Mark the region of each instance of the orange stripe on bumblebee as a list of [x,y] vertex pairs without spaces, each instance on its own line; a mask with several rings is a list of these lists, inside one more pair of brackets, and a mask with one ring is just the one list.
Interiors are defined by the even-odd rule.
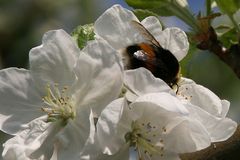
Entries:
[[156,56],[155,55],[155,51],[154,50],[149,44],[145,43],[141,43],[137,45],[147,54],[147,55],[150,59],[154,59]]
[[138,45],[141,49],[142,50],[147,54],[148,60],[145,64],[147,69],[148,69],[152,72],[155,72],[156,70],[156,68],[154,64],[152,63],[148,63],[148,61],[153,61],[156,57],[154,49],[152,46],[146,43],[142,43],[138,44]]

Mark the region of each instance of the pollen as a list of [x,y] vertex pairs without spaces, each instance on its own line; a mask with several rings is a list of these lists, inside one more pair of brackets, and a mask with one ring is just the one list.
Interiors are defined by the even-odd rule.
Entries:
[[[138,155],[138,158],[141,159],[144,157],[151,157],[154,155],[162,157],[161,155],[165,154],[164,153],[164,146],[163,135],[165,131],[166,133],[166,127],[159,127],[154,125],[150,122],[143,122],[133,121],[131,127],[132,125],[132,131],[131,131],[126,134],[125,133],[125,138],[126,142],[130,144],[130,147],[134,147]],[[157,142],[158,140],[158,143],[154,143]]]
[[186,87],[180,87],[179,89],[179,93],[178,91],[177,96],[184,100],[188,101],[192,101],[190,100],[194,97],[193,96],[189,94],[188,90],[190,89]]
[[162,127],[162,131],[164,132],[168,131],[166,129],[166,127]]
[[76,114],[74,105],[73,100],[69,95],[68,97],[68,87],[66,86],[64,86],[62,90],[59,90],[59,88],[58,84],[56,84],[51,87],[52,86],[48,85],[46,87],[46,96],[42,98],[44,104],[42,108],[41,108],[43,112],[47,113],[48,117],[47,121],[49,122],[53,122],[58,120],[62,120],[65,124],[69,119],[74,119],[75,115]]

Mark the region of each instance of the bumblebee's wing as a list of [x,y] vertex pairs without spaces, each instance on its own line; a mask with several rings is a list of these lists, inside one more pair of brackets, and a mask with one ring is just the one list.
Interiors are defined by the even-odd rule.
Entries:
[[144,38],[152,44],[154,44],[154,45],[159,47],[162,48],[158,41],[154,38],[154,37],[142,24],[138,22],[133,20],[132,22],[131,20],[131,25],[133,26],[138,30],[139,30],[143,37]]

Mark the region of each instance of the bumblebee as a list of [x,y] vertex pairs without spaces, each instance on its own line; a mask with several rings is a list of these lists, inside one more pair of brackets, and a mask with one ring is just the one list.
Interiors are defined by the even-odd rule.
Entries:
[[141,43],[131,45],[127,47],[123,53],[125,68],[130,69],[135,69],[141,67],[143,67],[151,71],[154,76],[159,78],[166,82],[172,89],[175,85],[176,85],[180,78],[180,66],[178,61],[174,55],[168,50],[163,48],[150,32],[141,24],[135,21],[130,22],[134,28],[135,27],[143,37],[146,41]]

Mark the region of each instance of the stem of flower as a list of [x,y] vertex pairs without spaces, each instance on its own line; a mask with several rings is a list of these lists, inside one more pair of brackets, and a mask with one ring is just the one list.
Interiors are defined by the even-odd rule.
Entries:
[[240,34],[240,28],[238,24],[233,17],[233,15],[228,14],[228,16],[235,27],[238,33]]
[[175,13],[176,16],[182,20],[191,27],[194,32],[198,32],[199,28],[197,24],[197,22],[195,18],[188,9],[188,8],[180,6],[174,1],[171,3],[171,7],[169,9],[174,13]]
[[206,16],[210,15],[211,13],[211,0],[207,0],[204,2],[206,2],[205,6],[206,8]]

